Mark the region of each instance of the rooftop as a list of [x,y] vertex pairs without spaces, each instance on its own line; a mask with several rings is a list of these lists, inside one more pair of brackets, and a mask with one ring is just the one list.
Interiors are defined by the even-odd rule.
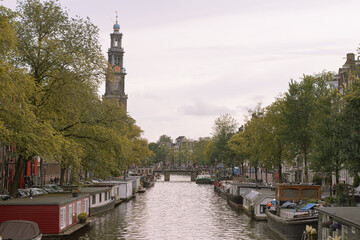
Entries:
[[338,218],[353,224],[360,226],[360,217],[359,219],[360,213],[360,207],[319,207],[321,208],[316,208],[318,211],[323,212],[329,215],[335,217],[333,218]]
[[66,203],[81,199],[89,196],[89,194],[85,193],[79,193],[79,197],[73,197],[71,193],[67,192],[63,192],[59,193],[52,193],[40,195],[30,198],[17,198],[5,201],[0,201],[0,206],[3,205],[5,206],[10,205],[58,205],[58,206],[66,204]]

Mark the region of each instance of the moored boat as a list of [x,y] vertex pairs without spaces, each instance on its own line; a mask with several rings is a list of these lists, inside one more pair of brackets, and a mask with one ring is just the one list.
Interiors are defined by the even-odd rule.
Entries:
[[266,220],[267,218],[265,211],[268,203],[273,201],[272,200],[274,199],[275,195],[274,191],[271,191],[271,189],[252,189],[243,195],[244,201],[243,206],[244,212],[254,219],[257,220]]
[[3,222],[0,225],[0,236],[4,239],[9,239],[28,240],[38,240],[42,239],[42,233],[41,233],[37,223],[32,221],[18,220],[11,220]]
[[197,185],[198,184],[213,184],[214,182],[210,174],[202,174],[197,176],[195,181]]
[[[312,209],[317,204],[311,203],[304,206],[300,204],[304,201],[312,199],[319,200],[321,199],[321,191],[320,186],[300,185],[276,185],[275,194],[276,203],[273,209],[266,208],[267,221],[269,227],[280,239],[289,240],[294,240],[301,239],[305,230],[307,225],[317,229],[318,223],[318,213]],[[292,205],[292,209],[286,208]]]

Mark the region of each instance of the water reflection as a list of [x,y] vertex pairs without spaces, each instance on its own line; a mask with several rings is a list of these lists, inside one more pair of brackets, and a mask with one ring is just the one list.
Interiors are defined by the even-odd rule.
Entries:
[[190,176],[183,176],[171,175],[171,182],[158,181],[154,186],[127,203],[123,203],[113,210],[98,216],[84,239],[245,239],[253,239],[270,240],[270,234],[265,222],[258,222],[252,221],[246,214],[232,210],[224,199],[220,198],[213,190],[212,185],[198,185],[190,181]]

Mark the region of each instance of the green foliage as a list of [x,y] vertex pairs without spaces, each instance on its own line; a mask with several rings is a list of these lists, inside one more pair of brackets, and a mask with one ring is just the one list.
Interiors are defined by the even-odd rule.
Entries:
[[331,204],[332,204],[336,202],[336,198],[328,196],[326,197],[324,198],[326,199],[324,199],[326,203]]
[[313,183],[316,185],[321,185],[322,183],[322,179],[323,179],[321,175],[317,173],[317,174],[314,175],[313,179]]
[[355,79],[352,84],[350,88],[344,97],[345,102],[342,110],[340,114],[341,123],[339,127],[339,133],[341,141],[339,141],[341,156],[348,170],[354,175],[360,173],[360,107],[360,81],[357,79]]
[[214,149],[212,155],[214,159],[213,161],[219,163],[223,162],[224,164],[228,165],[232,163],[232,159],[230,158],[231,154],[231,151],[229,151],[227,143],[233,135],[237,130],[238,124],[236,120],[228,114],[224,114],[226,115],[222,115],[216,119],[213,127],[212,140],[214,144]]
[[354,187],[358,187],[360,184],[360,178],[359,174],[355,174],[354,179],[353,187],[354,185]]
[[81,213],[77,216],[79,221],[84,220],[86,219],[88,215],[87,214],[86,212],[83,212]]

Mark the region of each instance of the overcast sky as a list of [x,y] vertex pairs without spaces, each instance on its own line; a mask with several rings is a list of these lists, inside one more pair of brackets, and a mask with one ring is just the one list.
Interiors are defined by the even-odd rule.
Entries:
[[[123,34],[124,66],[127,70],[125,81],[125,91],[128,95],[128,112],[144,131],[143,137],[155,142],[163,133],[174,139],[180,135],[192,139],[210,136],[215,119],[222,114],[229,113],[242,125],[248,109],[254,108],[259,101],[265,106],[273,102],[275,97],[287,91],[290,79],[298,80],[305,74],[319,73],[324,70],[335,71],[344,64],[346,53],[357,53],[360,41],[360,32],[358,28],[360,4],[359,0],[339,1],[325,0],[143,0],[60,0],[61,5],[68,10],[71,16],[89,17],[92,22],[99,27],[103,51],[106,57],[115,18],[115,11],[118,11],[120,30]],[[15,8],[15,0],[6,0],[2,2],[6,7]],[[103,85],[100,93],[105,94]]]

